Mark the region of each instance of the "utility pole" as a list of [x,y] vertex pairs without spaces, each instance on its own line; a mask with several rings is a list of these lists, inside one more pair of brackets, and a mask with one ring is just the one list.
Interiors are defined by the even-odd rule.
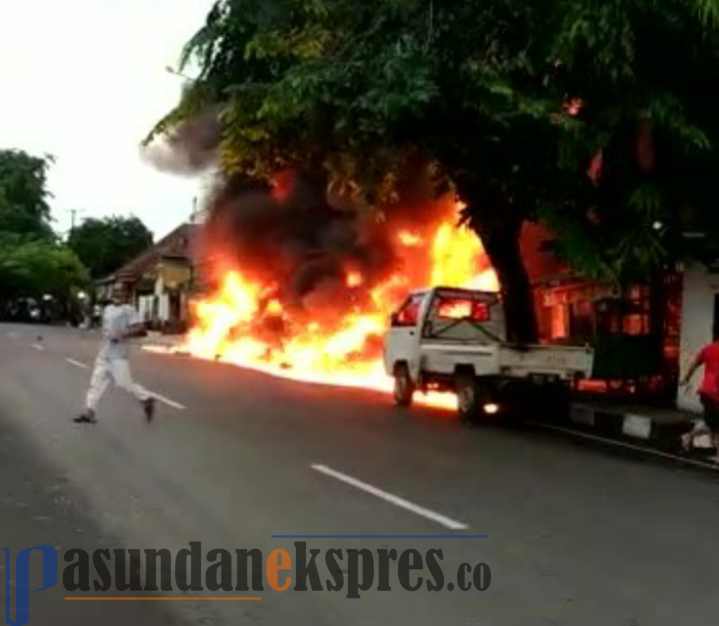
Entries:
[[82,211],[77,209],[69,209],[68,211],[71,215],[71,224],[68,236],[72,234],[74,231],[76,227],[76,216],[80,213],[82,213]]

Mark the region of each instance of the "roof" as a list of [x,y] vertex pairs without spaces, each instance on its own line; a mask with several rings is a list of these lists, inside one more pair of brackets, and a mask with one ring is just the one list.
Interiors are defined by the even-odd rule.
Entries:
[[95,280],[94,283],[97,285],[108,285],[114,283],[116,279],[116,277],[114,274],[103,278]]
[[133,280],[138,278],[150,268],[158,263],[164,258],[183,259],[190,260],[190,241],[197,233],[199,226],[195,224],[183,223],[157,242],[142,252],[116,271],[113,276],[102,280],[119,279]]

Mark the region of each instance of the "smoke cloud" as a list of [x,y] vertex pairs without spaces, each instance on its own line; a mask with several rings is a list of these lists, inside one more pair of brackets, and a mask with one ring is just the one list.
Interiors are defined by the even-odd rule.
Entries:
[[[305,172],[285,172],[278,175],[273,186],[260,185],[238,176],[214,175],[214,188],[208,200],[208,219],[199,237],[197,252],[210,284],[219,284],[227,270],[235,269],[277,288],[271,296],[297,312],[317,313],[323,320],[346,313],[349,306],[360,307],[370,302],[371,289],[399,268],[410,274],[413,268],[404,267],[396,254],[396,235],[399,228],[412,228],[425,233],[447,212],[447,206],[434,200],[432,186],[426,173],[426,164],[421,159],[407,169],[406,180],[400,181],[405,201],[387,213],[387,220],[377,221],[377,213],[359,205],[328,197],[326,182]],[[181,124],[146,150],[146,157],[158,169],[183,175],[196,175],[209,171],[216,163],[221,131],[216,109],[209,109],[193,119]],[[361,281],[347,280],[351,274],[361,275]]]
[[238,177],[220,181],[210,201],[210,216],[202,233],[200,247],[202,256],[216,255],[223,260],[215,266],[220,275],[227,265],[242,268],[243,273],[254,276],[266,284],[271,283],[278,285],[277,296],[286,303],[301,308],[329,299],[336,307],[338,296],[345,302],[360,285],[348,286],[346,278],[349,272],[362,273],[364,287],[368,288],[391,272],[396,261],[385,229],[374,228],[368,214],[357,208],[338,208],[330,205],[322,187],[308,177],[298,174],[285,174],[281,191],[249,183]]
[[193,175],[200,174],[212,168],[216,163],[217,151],[221,138],[221,128],[216,107],[212,107],[197,116],[178,125],[165,134],[157,137],[147,146],[143,150],[143,157],[160,171],[182,175]]

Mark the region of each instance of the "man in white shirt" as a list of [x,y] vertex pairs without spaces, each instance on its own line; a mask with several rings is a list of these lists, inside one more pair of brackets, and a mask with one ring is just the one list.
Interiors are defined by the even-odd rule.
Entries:
[[151,421],[154,415],[155,400],[144,388],[133,382],[129,362],[129,339],[143,334],[144,330],[135,309],[129,304],[129,295],[121,289],[114,289],[112,302],[104,309],[102,319],[102,343],[96,359],[86,400],[86,410],[73,420],[77,423],[96,423],[96,413],[99,402],[111,381],[118,387],[130,393],[142,404],[147,421]]

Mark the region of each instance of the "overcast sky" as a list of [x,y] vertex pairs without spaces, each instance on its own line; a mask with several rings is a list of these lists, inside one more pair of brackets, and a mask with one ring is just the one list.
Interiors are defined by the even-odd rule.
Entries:
[[79,209],[78,217],[136,213],[159,238],[189,216],[198,182],[157,172],[140,158],[138,145],[153,123],[178,101],[182,79],[165,72],[166,65],[175,65],[183,43],[200,27],[212,0],[0,0],[0,148],[20,148],[36,154],[50,153],[58,159],[50,174],[55,229],[65,232],[70,224],[69,209]]

